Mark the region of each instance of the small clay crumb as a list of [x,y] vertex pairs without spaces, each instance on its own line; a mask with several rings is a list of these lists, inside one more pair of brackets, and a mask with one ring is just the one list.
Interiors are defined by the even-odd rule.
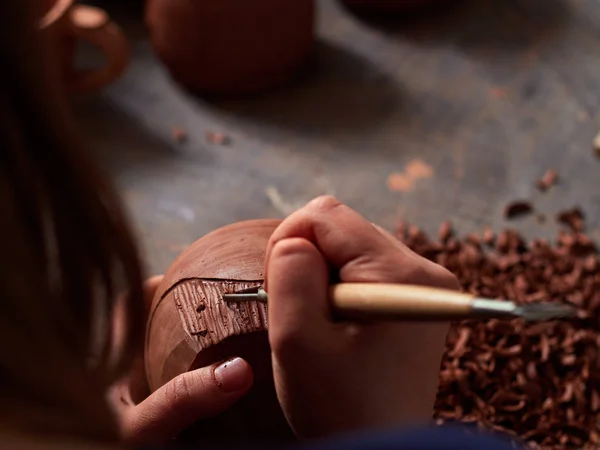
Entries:
[[444,221],[440,226],[438,232],[438,237],[440,241],[444,243],[447,242],[450,237],[452,237],[453,231],[451,222],[447,221]]
[[210,131],[206,133],[206,139],[208,143],[216,145],[228,145],[230,142],[230,138],[226,135],[223,133],[211,131]]
[[408,230],[408,236],[412,238],[416,238],[420,235],[421,231],[420,228],[414,225],[411,225]]
[[542,191],[545,191],[555,185],[558,179],[558,172],[554,169],[548,169],[544,175],[536,182],[536,186]]
[[504,215],[506,219],[511,219],[520,216],[529,214],[533,212],[532,204],[526,201],[518,200],[510,203],[505,207]]
[[[437,424],[459,421],[507,433],[537,449],[598,448],[600,441],[599,425],[600,397],[597,386],[600,379],[600,332],[597,319],[600,315],[600,279],[598,273],[600,266],[598,250],[592,238],[579,231],[561,229],[554,240],[538,239],[529,242],[514,229],[499,230],[496,238],[491,229],[484,230],[481,241],[487,243],[486,247],[478,244],[474,236],[453,236],[443,243],[408,224],[403,224],[398,231],[397,237],[418,254],[445,267],[456,275],[463,291],[489,298],[513,299],[519,304],[550,301],[567,302],[578,309],[578,319],[530,323],[518,319],[462,321],[451,324],[441,366],[434,418]],[[584,221],[584,215],[577,207],[567,212],[563,220],[570,224],[573,219]],[[444,224],[438,238],[446,238],[448,227]]]
[[180,127],[174,127],[172,131],[172,135],[174,140],[178,143],[182,143],[186,141],[188,137],[186,130]]
[[493,245],[495,240],[495,234],[492,229],[488,227],[484,230],[483,235],[483,242],[488,245]]
[[200,313],[201,312],[205,310],[206,309],[206,305],[204,303],[200,304],[196,309],[196,312]]
[[593,148],[595,152],[596,155],[600,157],[600,130],[596,135],[593,140]]
[[465,238],[465,242],[466,241],[476,247],[477,247],[480,245],[481,239],[477,234],[473,233],[471,234],[470,234]]
[[556,218],[558,222],[569,227],[572,231],[579,232],[583,231],[584,225],[584,217],[583,213],[580,208],[576,207],[569,210],[566,210],[559,213]]

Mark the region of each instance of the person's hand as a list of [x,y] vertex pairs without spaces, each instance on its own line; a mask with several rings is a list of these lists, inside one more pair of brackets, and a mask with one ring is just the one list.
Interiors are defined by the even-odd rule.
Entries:
[[[129,377],[114,385],[109,394],[109,400],[118,417],[124,442],[131,445],[156,444],[166,443],[195,422],[201,419],[212,417],[225,411],[247,393],[253,383],[253,374],[250,365],[243,359],[237,358],[182,374],[172,380],[154,392],[150,394],[145,375],[143,355],[140,355],[133,364]],[[144,285],[146,313],[147,317],[154,296],[163,278],[161,275],[148,280]]]
[[298,437],[321,437],[341,432],[423,423],[431,420],[438,383],[438,376],[448,324],[430,323],[384,323],[364,325],[332,322],[327,294],[331,276],[342,282],[376,282],[427,285],[453,289],[459,289],[457,281],[449,271],[419,256],[382,229],[370,223],[354,211],[331,197],[320,197],[291,215],[276,229],[268,245],[266,261],[266,288],[269,294],[269,337],[272,351],[275,382],[279,400],[289,423]]

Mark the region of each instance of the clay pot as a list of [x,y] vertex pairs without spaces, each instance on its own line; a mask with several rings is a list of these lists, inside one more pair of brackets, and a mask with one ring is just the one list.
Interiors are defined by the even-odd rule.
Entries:
[[[84,5],[76,5],[73,0],[44,0],[41,4],[41,18],[38,25],[45,38],[52,42],[56,49],[55,53],[58,60],[58,69],[67,89],[72,92],[85,92],[99,89],[109,84],[121,75],[129,62],[130,54],[130,48],[127,40],[119,27],[112,21],[104,10]],[[98,48],[104,55],[106,59],[106,66],[95,69],[75,69],[74,64],[76,44],[80,40],[87,41]]]
[[257,93],[282,84],[289,80],[309,58],[314,47],[315,9],[314,0],[297,0],[291,1],[269,0],[147,0],[146,20],[154,48],[175,79],[191,91],[220,95],[232,95]]
[[433,4],[441,2],[445,0],[341,0],[346,6],[354,10],[370,12],[405,12],[432,5]]
[[255,384],[251,392],[230,410],[216,418],[198,423],[185,434],[193,440],[201,437],[204,442],[211,438],[220,439],[224,436],[231,439],[266,438],[291,439],[292,434],[282,413],[275,394],[267,332],[267,313],[265,305],[254,302],[229,305],[223,302],[220,295],[263,284],[264,275],[264,258],[268,240],[280,221],[276,220],[254,220],[230,225],[212,232],[197,241],[181,254],[165,275],[151,306],[147,331],[145,352],[146,372],[150,389],[154,391],[179,374],[236,356],[244,357],[254,369]]

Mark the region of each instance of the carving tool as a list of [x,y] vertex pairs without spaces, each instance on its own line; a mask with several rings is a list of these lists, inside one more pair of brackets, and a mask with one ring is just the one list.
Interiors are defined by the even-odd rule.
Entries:
[[[447,321],[497,318],[501,319],[522,318],[528,321],[542,321],[560,318],[576,317],[576,309],[564,303],[534,303],[519,305],[512,301],[487,299],[467,293],[430,287],[393,284],[363,283],[342,283],[331,286],[329,296],[334,315],[349,319],[368,319],[414,321]],[[247,291],[222,295],[225,302],[232,303],[253,301],[268,303],[268,294],[261,286]]]

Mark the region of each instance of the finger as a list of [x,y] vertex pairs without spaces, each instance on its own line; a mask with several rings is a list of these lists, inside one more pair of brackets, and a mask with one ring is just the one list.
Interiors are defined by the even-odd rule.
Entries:
[[380,226],[372,222],[372,226],[386,238],[392,245],[396,245],[397,243],[401,243],[397,238],[392,235],[386,230]]
[[109,387],[107,394],[108,400],[114,411],[120,416],[127,413],[132,406],[133,405],[131,399],[128,385],[125,380],[121,380]]
[[327,265],[318,249],[307,240],[300,238],[291,238],[278,241],[273,247],[267,262],[267,272],[269,279],[269,337],[272,351],[280,357],[285,357],[284,352],[294,353],[294,348],[298,343],[297,338],[304,335],[308,332],[319,334],[330,315],[327,293],[329,275]]
[[[126,327],[125,308],[128,297],[128,292],[120,294],[115,304],[115,308],[113,314],[113,328],[115,344],[116,349],[120,345],[122,345],[125,337]],[[144,299],[144,317],[140,319],[146,322],[152,300],[157,290],[160,283],[164,277],[163,275],[157,275],[146,280],[143,285]]]
[[[431,278],[426,270],[428,266],[420,256],[416,258],[410,252],[402,251],[362,216],[334,198],[327,196],[317,198],[282,222],[272,235],[267,248],[267,261],[273,248],[281,240],[294,237],[304,238],[314,244],[332,266],[339,270],[342,281],[365,282],[393,282],[398,283],[407,282],[427,284]],[[267,290],[269,281],[267,276]],[[436,274],[440,272],[436,268]]]
[[325,255],[327,260],[338,269],[349,262],[361,256],[374,255],[389,247],[389,242],[379,233],[375,232],[371,224],[356,212],[334,198],[330,196],[322,196],[315,199],[302,208],[291,215],[276,229],[271,238],[267,250],[267,259],[274,245],[280,240],[292,237],[300,237],[314,243]]
[[427,259],[422,257],[408,247],[402,242],[380,226],[373,223],[372,225],[396,248],[400,251],[406,254],[407,258],[418,258],[422,261],[420,262],[425,268],[424,272],[428,274],[426,279],[422,280],[422,284],[455,290],[460,290],[460,286],[456,278],[452,273],[442,266]]
[[130,375],[127,381],[129,399],[133,404],[137,404],[141,402],[150,395],[150,388],[147,381],[145,370],[144,357],[136,357],[131,366]]
[[[135,404],[140,402],[149,395],[150,391],[146,378],[143,354],[141,354],[132,362],[130,370],[129,378],[126,382],[128,385],[128,400]],[[158,275],[147,279],[144,283],[143,287],[144,307],[144,317],[140,320],[146,321],[148,316],[152,301],[160,284],[165,276]],[[115,332],[117,335],[117,339],[122,340],[124,335],[122,305],[116,310],[115,317]],[[123,305],[126,296],[122,296],[119,304]]]
[[217,364],[182,374],[175,378],[152,394],[141,403],[130,410],[128,429],[124,431],[129,442],[166,442],[175,437],[182,431],[200,419],[212,417],[225,411],[240,399],[251,387],[253,383],[253,374],[250,365],[244,360],[240,358],[234,358],[221,364]]

